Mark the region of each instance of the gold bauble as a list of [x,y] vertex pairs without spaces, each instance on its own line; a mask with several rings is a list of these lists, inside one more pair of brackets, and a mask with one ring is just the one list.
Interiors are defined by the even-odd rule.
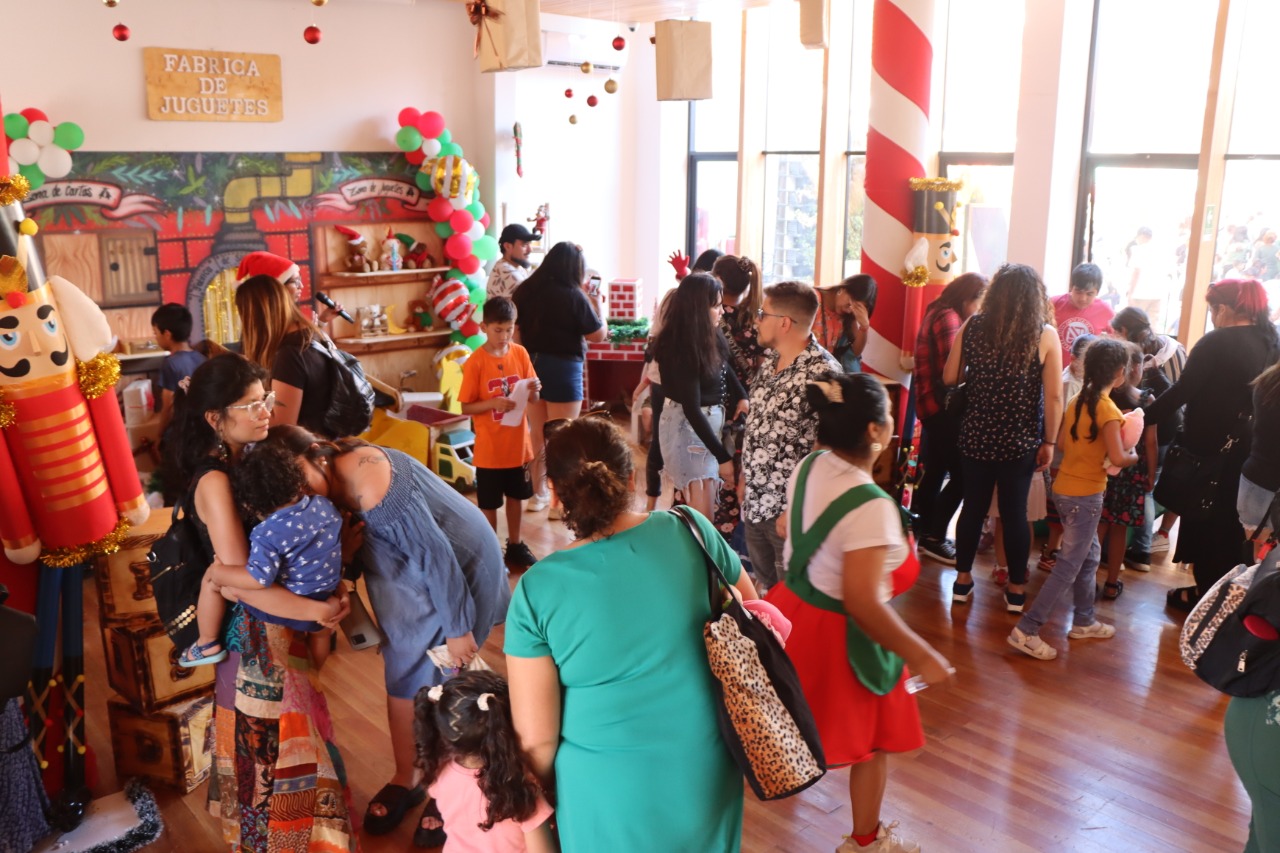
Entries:
[[584,61],[580,66],[581,73],[587,74],[591,73],[593,69],[593,64],[589,61]]
[[618,85],[617,81],[610,77],[604,84],[603,88],[607,93],[612,94],[616,93],[618,89]]
[[120,0],[103,0],[104,5],[109,8],[114,8],[118,6]]
[[312,5],[317,7],[321,7],[327,4],[328,0],[311,0]]
[[569,124],[577,124],[578,120],[576,114],[570,115],[569,120]]

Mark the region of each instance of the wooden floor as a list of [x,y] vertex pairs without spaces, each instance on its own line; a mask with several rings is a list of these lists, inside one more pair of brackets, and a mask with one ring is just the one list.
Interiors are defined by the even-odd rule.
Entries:
[[[1070,607],[1066,603],[1041,635],[1062,652],[1054,662],[1033,661],[1005,644],[1016,617],[1006,614],[998,589],[987,581],[989,562],[974,574],[980,579],[971,605],[948,606],[952,572],[927,561],[918,584],[896,603],[907,622],[951,660],[958,672],[955,688],[919,693],[929,743],[919,754],[892,759],[883,819],[901,821],[900,832],[922,843],[924,851],[1234,851],[1244,848],[1250,806],[1227,757],[1221,727],[1227,699],[1201,683],[1182,665],[1176,648],[1180,623],[1163,610],[1165,589],[1190,582],[1187,575],[1161,561],[1149,575],[1125,571],[1126,590],[1117,602],[1100,602],[1098,616],[1119,628],[1114,640],[1066,641]],[[358,810],[390,776],[391,763],[380,662],[374,651],[352,652],[343,640],[322,675]],[[790,800],[763,805],[747,793],[743,850],[752,853],[795,853],[834,850],[851,825],[846,772],[832,771],[814,788]],[[86,584],[88,734],[101,770],[96,795],[117,790],[104,709],[108,691],[97,624],[96,593]],[[148,851],[216,851],[222,849],[218,829],[204,810],[205,785],[185,797],[158,788],[167,831]],[[545,513],[526,514],[526,540],[539,556],[566,544],[571,537],[560,522],[547,522]],[[412,819],[391,836],[362,838],[362,849],[374,853],[411,850]],[[501,628],[485,645],[485,658],[501,668]],[[1048,575],[1032,570],[1032,593]]]

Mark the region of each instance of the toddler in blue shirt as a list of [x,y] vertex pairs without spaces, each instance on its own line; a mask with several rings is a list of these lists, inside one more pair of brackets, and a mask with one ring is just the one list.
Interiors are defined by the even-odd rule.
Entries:
[[[306,482],[293,454],[282,447],[266,446],[253,449],[230,473],[233,494],[250,520],[260,519],[250,534],[250,553],[243,568],[215,562],[210,579],[202,587],[196,613],[201,637],[180,657],[180,665],[189,667],[218,662],[227,656],[218,637],[226,606],[217,588],[223,586],[253,590],[278,584],[294,594],[323,602],[331,597],[341,580],[342,566],[341,541],[342,517],[328,498],[306,494]],[[261,620],[310,633],[309,644],[313,662],[318,669],[330,653],[332,630],[316,622],[277,616],[241,603],[252,614]]]

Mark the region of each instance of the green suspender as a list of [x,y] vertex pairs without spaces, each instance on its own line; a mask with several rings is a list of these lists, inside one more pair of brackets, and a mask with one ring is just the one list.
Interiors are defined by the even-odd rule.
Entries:
[[846,643],[848,660],[857,678],[868,690],[877,695],[886,695],[896,686],[902,674],[904,663],[902,658],[873,641],[846,612],[842,602],[816,589],[811,583],[807,570],[810,560],[838,522],[849,513],[870,500],[879,498],[892,499],[878,486],[870,484],[855,487],[847,491],[830,504],[807,531],[803,529],[803,513],[805,490],[812,463],[820,455],[829,451],[816,451],[805,458],[800,464],[794,496],[790,508],[790,538],[793,551],[787,566],[786,584],[802,601],[814,607],[846,616]]

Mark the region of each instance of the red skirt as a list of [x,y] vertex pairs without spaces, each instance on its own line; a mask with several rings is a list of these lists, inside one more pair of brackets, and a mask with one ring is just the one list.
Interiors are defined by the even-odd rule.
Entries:
[[796,667],[804,693],[816,720],[828,765],[840,766],[864,762],[879,752],[894,753],[911,751],[923,747],[925,740],[916,698],[907,693],[904,684],[910,674],[905,668],[897,685],[887,695],[877,696],[861,684],[850,665],[846,650],[846,616],[806,604],[782,583],[777,583],[765,597],[792,621],[792,631],[786,642],[786,652]]

